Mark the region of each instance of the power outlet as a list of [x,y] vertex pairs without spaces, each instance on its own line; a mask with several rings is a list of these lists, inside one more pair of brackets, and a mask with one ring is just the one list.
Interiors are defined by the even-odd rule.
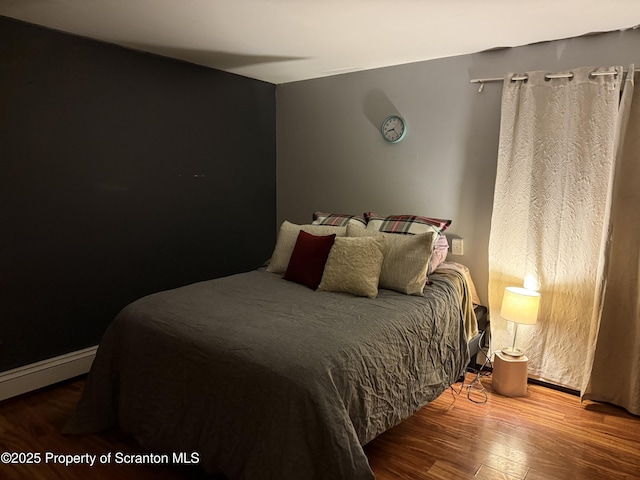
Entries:
[[453,238],[452,241],[452,254],[455,255],[463,255],[464,249],[463,239],[461,238]]

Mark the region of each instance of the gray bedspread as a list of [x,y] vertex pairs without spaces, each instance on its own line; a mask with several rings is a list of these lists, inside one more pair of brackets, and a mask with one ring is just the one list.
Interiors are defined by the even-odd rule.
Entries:
[[102,339],[79,406],[64,430],[68,433],[90,433],[118,426],[152,452],[199,452],[201,467],[210,472],[221,472],[231,479],[329,480],[374,478],[361,445],[408,417],[441,393],[460,376],[469,358],[458,288],[444,276],[433,275],[423,297],[409,296],[381,289],[377,299],[358,298],[347,294],[316,292],[261,269],[150,295],[130,304],[115,318]]

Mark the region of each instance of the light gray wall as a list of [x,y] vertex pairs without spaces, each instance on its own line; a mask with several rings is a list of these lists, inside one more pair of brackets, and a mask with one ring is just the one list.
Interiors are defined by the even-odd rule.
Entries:
[[[640,63],[640,30],[628,30],[404,65],[280,85],[277,89],[277,224],[285,220],[306,224],[315,210],[345,213],[372,211],[385,214],[413,214],[449,218],[454,221],[448,232],[464,239],[464,255],[448,257],[469,267],[482,299],[486,303],[488,273],[487,254],[495,177],[500,117],[501,83],[487,83],[482,93],[478,93],[478,85],[468,83],[471,78],[500,77],[506,72],[524,72],[532,70],[560,71],[580,66]],[[382,120],[391,113],[401,114],[408,123],[408,134],[400,144],[386,144],[378,131]]]

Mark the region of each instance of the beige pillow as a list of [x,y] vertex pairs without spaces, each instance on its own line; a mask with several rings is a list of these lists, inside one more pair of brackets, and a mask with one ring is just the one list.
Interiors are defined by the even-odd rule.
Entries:
[[327,235],[336,234],[336,236],[346,236],[346,226],[310,225],[297,225],[284,220],[280,228],[275,248],[271,258],[267,267],[267,271],[275,273],[284,273],[289,265],[290,258],[296,243],[299,232],[301,229],[310,234],[315,235]]
[[349,293],[354,295],[375,298],[378,293],[378,283],[384,257],[384,237],[368,237],[358,238],[336,237],[328,257],[318,290]]
[[367,237],[372,236],[384,238],[385,242],[384,260],[380,276],[379,287],[397,291],[401,293],[413,295],[423,295],[423,290],[427,280],[427,272],[433,246],[433,232],[411,235],[395,233],[384,233],[352,225],[347,225],[347,237]]

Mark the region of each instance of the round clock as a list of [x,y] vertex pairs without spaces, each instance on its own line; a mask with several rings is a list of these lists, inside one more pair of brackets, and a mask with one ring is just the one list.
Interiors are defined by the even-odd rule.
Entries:
[[407,131],[405,122],[403,118],[398,115],[390,115],[382,122],[381,129],[381,133],[383,137],[387,142],[392,143],[396,143],[401,141],[404,137]]

